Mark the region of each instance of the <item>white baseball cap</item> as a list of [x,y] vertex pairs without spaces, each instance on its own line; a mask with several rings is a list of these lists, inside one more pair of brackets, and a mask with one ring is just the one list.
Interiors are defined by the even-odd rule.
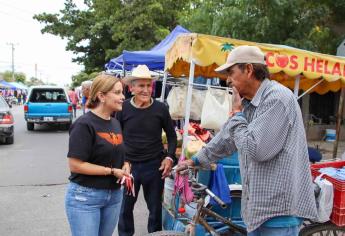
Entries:
[[254,63],[266,65],[264,53],[256,46],[254,46],[243,45],[237,47],[230,52],[227,58],[227,62],[214,70],[219,73],[224,73],[227,69],[236,64],[241,63]]

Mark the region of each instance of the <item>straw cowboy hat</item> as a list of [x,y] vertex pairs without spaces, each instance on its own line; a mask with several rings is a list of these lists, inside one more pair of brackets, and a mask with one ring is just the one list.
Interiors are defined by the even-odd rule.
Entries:
[[132,70],[131,75],[127,76],[123,79],[123,82],[128,85],[129,84],[133,81],[135,80],[144,79],[152,80],[156,80],[157,78],[152,75],[152,73],[146,65],[138,65],[137,67]]

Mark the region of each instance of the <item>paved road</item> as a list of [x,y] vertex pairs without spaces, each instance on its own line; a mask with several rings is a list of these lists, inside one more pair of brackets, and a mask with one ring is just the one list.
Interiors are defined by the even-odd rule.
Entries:
[[[15,120],[15,140],[13,145],[0,145],[0,235],[12,236],[65,235],[70,235],[69,230],[64,211],[64,197],[67,180],[69,173],[67,166],[66,157],[68,142],[68,132],[60,130],[56,127],[41,126],[35,127],[35,131],[27,131],[25,122],[23,118],[23,106],[15,106],[12,110]],[[135,212],[137,235],[142,235],[146,233],[147,215],[146,205],[141,194],[136,205]]]

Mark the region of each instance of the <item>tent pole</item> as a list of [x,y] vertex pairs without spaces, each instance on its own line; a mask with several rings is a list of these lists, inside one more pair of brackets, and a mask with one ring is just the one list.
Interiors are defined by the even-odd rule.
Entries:
[[300,79],[300,75],[297,75],[295,79],[294,90],[294,94],[297,99],[298,96],[299,89]]
[[338,144],[340,137],[341,123],[343,116],[342,118],[344,103],[345,93],[345,89],[344,86],[341,90],[339,101],[337,117],[336,128],[336,139],[334,143],[333,152],[333,159],[336,159],[337,155]]
[[188,87],[186,104],[185,113],[185,120],[184,125],[183,140],[182,153],[184,153],[184,149],[186,144],[187,144],[188,130],[189,126],[190,110],[192,99],[192,95],[193,81],[194,77],[195,63],[193,59],[192,58],[190,65],[189,78]]
[[161,94],[160,101],[163,102],[164,102],[165,93],[166,89],[167,76],[168,72],[166,71],[164,72],[163,81]]
[[123,62],[123,77],[127,76],[126,75],[125,65],[126,65],[124,60]]
[[318,81],[318,82],[308,89],[303,93],[299,96],[298,96],[297,100],[304,96],[306,94],[317,86],[324,81],[324,78],[322,78],[322,79]]

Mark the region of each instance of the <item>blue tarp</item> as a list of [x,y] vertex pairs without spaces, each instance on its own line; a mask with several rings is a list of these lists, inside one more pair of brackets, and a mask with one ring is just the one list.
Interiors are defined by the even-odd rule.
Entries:
[[5,85],[3,86],[11,89],[17,89],[17,87],[8,82],[4,81],[6,80],[1,80],[0,83],[1,85]]
[[165,55],[167,51],[173,43],[175,41],[176,37],[183,33],[190,33],[189,31],[178,25],[168,36],[157,45],[148,51],[128,51],[124,50],[122,55],[116,58],[111,59],[105,66],[107,70],[116,69],[123,69],[123,64],[125,64],[125,68],[128,72],[134,67],[140,64],[144,64],[148,66],[150,70],[163,70],[165,61]]
[[28,90],[28,87],[25,85],[21,83],[17,82],[9,82],[9,84],[11,84],[17,88],[18,89],[24,90]]

